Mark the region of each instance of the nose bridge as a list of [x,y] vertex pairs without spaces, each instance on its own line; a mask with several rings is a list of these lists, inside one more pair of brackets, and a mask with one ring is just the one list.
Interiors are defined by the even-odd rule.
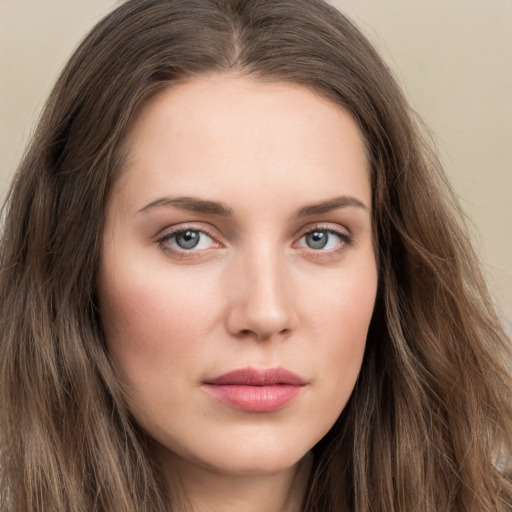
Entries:
[[286,257],[279,249],[278,245],[268,241],[251,244],[240,256],[240,260],[232,284],[235,288],[229,314],[229,330],[238,335],[246,335],[251,334],[259,339],[266,339],[276,334],[288,332],[295,327],[295,313],[293,301],[292,285],[285,261]]

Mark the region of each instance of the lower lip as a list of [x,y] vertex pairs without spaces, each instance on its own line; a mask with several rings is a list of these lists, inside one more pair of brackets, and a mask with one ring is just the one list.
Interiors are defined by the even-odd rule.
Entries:
[[275,411],[285,406],[301,392],[303,386],[286,384],[266,385],[260,386],[231,384],[226,385],[203,384],[205,390],[220,402],[233,408],[249,412],[270,412]]

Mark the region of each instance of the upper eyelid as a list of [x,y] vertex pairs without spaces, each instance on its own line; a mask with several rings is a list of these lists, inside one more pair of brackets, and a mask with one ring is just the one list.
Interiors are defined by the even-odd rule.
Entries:
[[[298,243],[303,238],[307,235],[316,231],[323,231],[327,232],[336,236],[340,239],[340,246],[347,246],[353,244],[353,237],[343,231],[330,228],[323,228],[317,227],[319,228],[314,228],[306,231],[299,237],[295,239],[294,245]],[[316,252],[320,250],[312,249]]]
[[213,230],[209,228],[205,228],[203,224],[201,227],[186,223],[173,226],[169,226],[160,230],[158,234],[155,237],[155,239],[159,240],[173,236],[179,234],[188,230],[200,232],[205,234],[211,238],[217,241],[219,237],[212,233]]
[[297,231],[295,237],[299,238],[303,236],[316,230],[321,231],[325,231],[332,232],[340,236],[347,238],[352,238],[352,233],[347,227],[343,227],[336,223],[316,223],[310,224],[304,227]]

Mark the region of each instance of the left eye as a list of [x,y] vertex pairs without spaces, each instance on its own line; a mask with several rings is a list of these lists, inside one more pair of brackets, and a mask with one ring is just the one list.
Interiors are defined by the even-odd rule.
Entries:
[[211,247],[216,244],[209,235],[203,231],[191,229],[184,230],[172,233],[163,238],[161,242],[171,246],[175,249],[178,249],[186,251],[206,249]]
[[316,250],[331,250],[343,244],[343,237],[339,234],[331,230],[321,229],[316,229],[305,234],[299,239],[298,246]]

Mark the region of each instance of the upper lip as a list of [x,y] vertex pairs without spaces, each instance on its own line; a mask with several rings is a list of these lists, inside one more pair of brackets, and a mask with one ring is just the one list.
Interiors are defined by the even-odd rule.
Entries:
[[261,386],[283,384],[302,386],[307,383],[297,375],[287,369],[279,367],[263,369],[259,369],[248,367],[230,371],[217,377],[205,380],[205,384],[222,385],[240,385]]

